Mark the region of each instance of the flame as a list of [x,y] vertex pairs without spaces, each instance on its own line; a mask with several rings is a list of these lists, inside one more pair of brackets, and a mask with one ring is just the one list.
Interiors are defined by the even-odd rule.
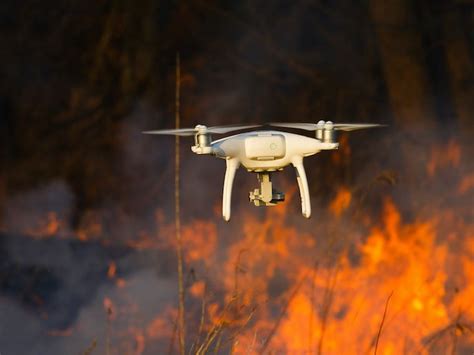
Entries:
[[339,137],[339,146],[338,150],[331,155],[331,159],[335,165],[340,166],[342,165],[350,158],[351,154],[351,150],[349,142],[349,138],[348,134],[344,133]]
[[[387,199],[384,210],[384,226],[373,230],[364,242],[359,245],[362,260],[355,264],[344,254],[336,262],[337,275],[333,277],[335,268],[322,268],[314,279],[315,289],[312,293],[307,284],[291,302],[273,339],[274,349],[283,349],[287,352],[301,352],[322,347],[325,353],[341,354],[366,352],[371,348],[380,323],[386,298],[393,292],[383,343],[379,345],[380,353],[401,353],[407,343],[413,347],[423,349],[422,337],[433,333],[452,321],[453,308],[445,302],[445,284],[448,278],[445,271],[448,247],[436,243],[436,221],[419,221],[404,224],[400,215],[392,201]],[[285,245],[291,250],[307,238],[303,235],[293,238],[293,231],[278,229],[279,233],[266,234],[271,227],[267,225],[252,234],[253,253],[246,254],[247,267],[260,270],[258,274],[247,274],[245,285],[252,285],[253,295],[243,301],[265,302],[265,293],[268,282],[277,266],[269,261],[278,259],[278,264],[283,264],[289,269],[298,266],[301,270],[308,266],[291,260],[292,253],[281,248],[280,243],[283,237]],[[472,282],[474,276],[472,257],[463,259],[465,277]],[[466,288],[456,296],[465,300],[465,308],[472,298],[474,290]],[[261,265],[262,257],[253,257],[264,251],[268,257],[266,265]],[[242,338],[240,351],[245,351],[248,341]],[[331,303],[324,300],[329,289],[331,294]],[[405,341],[399,341],[402,333]],[[266,327],[265,321],[260,330]],[[326,314],[325,318],[321,318],[321,314]]]
[[108,319],[112,320],[116,318],[117,314],[115,306],[111,299],[107,297],[105,297],[103,301],[103,305],[107,315]]
[[108,278],[112,279],[113,278],[114,278],[116,274],[116,270],[117,270],[115,262],[111,261],[109,264],[108,270],[107,273]]
[[196,282],[190,287],[189,291],[192,296],[197,298],[201,298],[204,296],[205,288],[205,282],[201,280]]
[[143,334],[143,330],[139,328],[130,328],[129,330],[131,334],[134,339],[134,346],[125,353],[136,355],[139,355],[143,353],[145,349],[145,335]]
[[[365,237],[358,240],[355,246],[359,256],[355,259],[347,252],[330,255],[316,267],[314,252],[322,247],[310,232],[303,232],[296,227],[287,225],[285,220],[291,200],[287,204],[266,211],[267,216],[263,221],[252,215],[245,215],[239,238],[230,242],[222,259],[215,254],[219,247],[216,225],[209,221],[193,221],[182,228],[186,264],[200,265],[212,272],[213,282],[224,296],[222,301],[205,294],[207,286],[204,280],[193,282],[187,290],[189,296],[199,301],[209,297],[205,305],[203,333],[229,328],[234,335],[233,352],[238,353],[259,353],[264,345],[270,352],[343,354],[366,353],[373,349],[388,297],[392,295],[378,349],[380,354],[397,354],[409,350],[428,354],[432,336],[447,347],[452,346],[438,333],[455,323],[460,311],[465,321],[474,322],[474,308],[472,304],[474,293],[474,232],[463,236],[463,246],[456,256],[452,255],[448,242],[439,239],[437,232],[444,223],[456,225],[453,213],[406,222],[394,202],[389,197],[385,200],[380,224],[373,227]],[[146,324],[136,324],[121,332],[122,343],[116,348],[132,354],[142,354],[150,342],[166,342],[173,337],[173,324],[176,319],[176,310],[169,308]],[[140,249],[144,244],[158,248],[174,248],[173,224],[159,227],[161,242],[148,235],[132,246]],[[103,303],[109,321],[116,321],[120,317],[131,320],[136,312],[105,297]],[[340,188],[328,210],[336,218],[350,207],[352,196],[348,188]],[[119,289],[125,287],[126,281],[117,277],[117,264],[112,261],[108,264],[107,277],[114,280]],[[474,339],[460,324],[454,328],[453,334],[473,345]],[[449,266],[454,257],[460,266],[453,274]],[[458,290],[454,293],[445,288],[452,282],[457,283]],[[460,224],[458,233],[464,233],[470,228]]]
[[156,339],[169,338],[172,336],[171,331],[171,327],[169,322],[165,320],[162,316],[158,316],[150,322],[146,329],[146,333],[148,338],[152,339]]
[[182,233],[183,244],[186,250],[186,261],[189,263],[201,260],[210,260],[217,247],[217,235],[216,226],[213,222],[207,221],[195,221],[183,228]]
[[433,177],[438,169],[447,167],[449,166],[456,167],[459,165],[461,158],[461,148],[459,144],[451,139],[446,146],[436,146],[432,148],[431,152],[431,156],[426,168],[429,176]]
[[[372,353],[377,342],[379,354],[419,353],[428,354],[437,348],[453,353],[455,339],[466,347],[474,346],[474,274],[474,225],[472,221],[472,203],[451,205],[427,206],[425,212],[406,217],[396,198],[384,198],[379,216],[363,216],[363,222],[353,226],[342,225],[340,217],[355,207],[357,197],[348,186],[340,187],[326,211],[318,211],[313,220],[301,227],[291,221],[293,197],[297,196],[297,187],[287,187],[286,203],[265,210],[263,218],[249,210],[233,215],[239,223],[227,223],[224,235],[219,235],[220,223],[213,220],[192,220],[182,226],[183,251],[188,273],[186,282],[187,330],[189,342],[198,347],[212,334],[214,347],[220,338],[227,339],[234,353],[345,354]],[[117,269],[116,261],[110,260],[106,270],[100,270],[104,278],[108,278],[116,293],[103,298],[103,305],[114,346],[114,353],[141,354],[157,343],[166,350],[171,339],[176,339],[176,304],[168,304],[154,314],[149,314],[130,296],[126,278]],[[122,244],[139,251],[166,251],[175,254],[174,225],[161,210],[156,210],[153,228],[140,230]],[[425,173],[433,180],[444,170],[460,166],[463,155],[459,144],[451,140],[444,146],[432,147]],[[104,217],[90,210],[70,237],[83,241],[100,240],[105,247],[118,242],[105,234]],[[32,236],[54,237],[63,236],[67,225],[56,212],[48,212],[36,228],[25,227]],[[460,199],[469,198],[474,189],[473,173],[462,176],[453,186],[446,186],[447,192]],[[339,163],[351,153],[345,137],[340,155],[335,160]],[[68,335],[73,331],[64,330],[49,335]]]
[[60,235],[65,229],[66,223],[60,219],[55,211],[47,211],[44,217],[39,219],[34,227],[27,226],[24,231],[25,234],[36,238],[51,238]]
[[474,173],[463,177],[460,183],[459,182],[458,193],[461,194],[465,194],[474,188]]
[[352,195],[349,189],[348,189],[344,187],[339,188],[339,189],[335,198],[332,202],[329,207],[330,211],[336,216],[340,216],[342,212],[348,208],[351,202],[351,199]]

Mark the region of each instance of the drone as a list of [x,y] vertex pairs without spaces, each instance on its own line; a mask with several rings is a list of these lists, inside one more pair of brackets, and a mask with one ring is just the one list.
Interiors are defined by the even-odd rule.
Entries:
[[[317,123],[270,123],[263,125],[237,125],[208,127],[200,124],[192,128],[183,128],[146,131],[142,133],[149,134],[187,136],[194,136],[194,145],[190,148],[195,154],[204,155],[211,155],[226,160],[226,168],[223,191],[222,213],[224,221],[229,221],[231,216],[231,199],[233,182],[236,172],[241,165],[246,168],[248,172],[256,173],[261,187],[249,192],[249,201],[256,206],[273,206],[285,200],[285,194],[273,188],[271,177],[273,173],[281,171],[290,164],[296,169],[296,177],[300,193],[302,215],[306,218],[310,218],[311,214],[310,194],[303,159],[316,154],[323,150],[337,150],[340,144],[336,142],[336,131],[348,131],[383,126],[379,124],[363,123],[334,123],[330,121],[321,121]],[[268,126],[309,131],[315,132],[315,138],[277,130],[255,130],[237,134],[212,141],[212,135],[224,134],[236,131],[252,129],[264,126]]]

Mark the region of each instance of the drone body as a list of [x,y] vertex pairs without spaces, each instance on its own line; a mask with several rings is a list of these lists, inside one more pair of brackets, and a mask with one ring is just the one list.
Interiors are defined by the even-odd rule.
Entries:
[[249,199],[257,206],[271,206],[284,201],[284,194],[272,188],[271,174],[284,168],[290,164],[294,166],[301,198],[302,212],[303,216],[307,218],[311,217],[311,209],[309,189],[302,158],[316,154],[321,151],[338,149],[339,144],[335,140],[334,130],[352,130],[380,126],[373,124],[334,124],[330,122],[321,121],[317,124],[307,123],[273,123],[269,125],[275,126],[308,130],[316,132],[316,138],[275,130],[246,132],[212,141],[211,134],[221,134],[233,131],[257,127],[258,126],[236,126],[208,127],[199,125],[192,129],[185,129],[150,131],[143,133],[158,134],[171,134],[187,136],[194,135],[196,144],[191,148],[194,153],[212,155],[226,160],[226,171],[224,181],[222,213],[224,220],[229,221],[231,216],[231,203],[232,187],[236,171],[241,165],[249,171],[257,174],[261,187],[249,193]]
[[[249,171],[257,173],[261,184],[261,189],[250,193],[250,199],[257,205],[273,205],[283,200],[285,195],[272,191],[270,173],[281,170],[291,164],[296,168],[298,185],[300,190],[302,205],[302,213],[304,217],[309,218],[311,213],[309,190],[305,171],[303,165],[303,158],[317,153],[322,150],[338,149],[338,143],[325,143],[313,138],[280,131],[254,131],[227,137],[210,143],[211,150],[210,154],[226,160],[226,170],[224,182],[223,201],[223,217],[227,222],[231,217],[231,197],[233,180],[237,169],[241,165]],[[202,148],[198,145],[191,148],[195,153],[200,154]]]

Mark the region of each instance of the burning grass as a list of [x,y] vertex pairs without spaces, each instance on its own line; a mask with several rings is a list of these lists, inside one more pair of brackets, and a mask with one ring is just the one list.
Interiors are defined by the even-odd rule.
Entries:
[[[325,209],[320,208],[308,224],[293,216],[295,193],[291,189],[286,203],[266,210],[263,218],[254,215],[249,207],[237,214],[232,222],[224,226],[212,220],[193,220],[182,225],[183,256],[185,261],[185,286],[187,352],[201,354],[213,352],[244,354],[260,353],[317,354],[418,354],[468,353],[474,346],[474,233],[471,177],[469,173],[455,180],[443,194],[456,197],[457,201],[433,199],[433,206],[428,206],[408,217],[392,197],[383,197],[380,211],[372,215],[361,207],[361,198],[365,204],[368,196],[346,186],[340,188]],[[89,347],[91,354],[100,348],[109,354],[124,354],[173,353],[177,351],[177,306],[175,289],[154,287],[137,294],[133,281],[125,275],[119,260],[110,260],[103,272],[111,287],[102,299],[104,337]],[[135,237],[121,242],[103,234],[99,216],[88,217],[70,237],[86,243],[90,240],[101,240],[105,248],[120,242],[139,253],[143,250],[172,253],[175,248],[174,225],[158,210],[153,227],[141,230]],[[425,172],[432,184],[440,173],[444,180],[449,169],[462,164],[462,149],[450,141],[447,155],[441,154],[442,148],[433,151]],[[46,210],[44,221],[38,224],[40,233],[27,228],[31,236],[45,235],[52,239],[51,230],[59,231],[65,223]],[[160,308],[152,312],[142,306],[143,292],[149,293],[152,300],[167,292],[175,296],[162,302]],[[65,332],[50,332],[49,336],[74,337],[81,333],[87,334],[87,326],[79,321]],[[89,344],[96,338],[90,335]]]
[[[241,237],[230,244],[223,254],[219,255],[215,224],[197,221],[186,226],[183,234],[186,263],[201,271],[198,276],[187,277],[187,303],[192,310],[187,316],[188,332],[193,335],[193,329],[198,329],[191,351],[201,354],[220,349],[237,353],[290,353],[345,354],[377,352],[381,354],[422,353],[452,352],[460,344],[466,347],[473,346],[474,338],[471,327],[474,317],[472,284],[474,280],[474,241],[471,236],[463,235],[461,251],[453,254],[447,241],[440,242],[436,232],[445,221],[442,215],[432,219],[404,222],[397,208],[389,198],[384,203],[382,223],[370,230],[369,235],[356,244],[357,258],[343,252],[336,255],[330,249],[314,254],[320,246],[311,233],[304,233],[284,223],[285,206],[270,211],[264,221],[246,215]],[[165,340],[176,319],[162,314],[144,327],[148,330],[143,336],[149,341]],[[193,313],[201,302],[201,315]],[[457,285],[455,291],[447,288],[451,282]],[[453,267],[451,263],[460,264],[460,268]]]

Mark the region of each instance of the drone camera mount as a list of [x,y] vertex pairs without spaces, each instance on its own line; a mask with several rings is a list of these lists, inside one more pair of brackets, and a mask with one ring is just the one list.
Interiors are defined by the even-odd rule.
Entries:
[[255,204],[255,206],[272,206],[284,201],[285,197],[284,193],[278,191],[272,188],[272,185],[270,172],[258,172],[257,175],[258,180],[260,183],[260,188],[249,192],[249,200]]

